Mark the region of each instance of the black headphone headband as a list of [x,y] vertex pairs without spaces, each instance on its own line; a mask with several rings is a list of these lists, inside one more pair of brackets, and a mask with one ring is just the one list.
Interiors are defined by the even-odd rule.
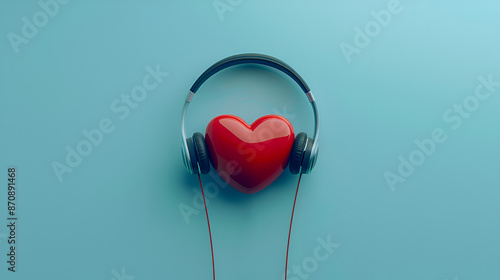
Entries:
[[224,69],[235,65],[251,63],[264,65],[272,67],[286,74],[290,77],[302,88],[312,107],[314,118],[314,135],[311,141],[308,145],[311,145],[310,149],[306,151],[307,155],[303,163],[303,168],[301,168],[301,173],[309,173],[314,167],[318,151],[319,121],[319,116],[314,97],[308,85],[296,71],[292,69],[289,65],[278,59],[270,56],[252,53],[250,54],[241,54],[232,56],[221,60],[214,64],[204,72],[195,82],[191,88],[189,93],[186,98],[182,112],[181,125],[181,134],[183,147],[182,150],[183,160],[188,172],[195,174],[194,169],[198,168],[198,165],[194,166],[192,159],[195,155],[188,144],[185,129],[185,120],[188,107],[197,91],[205,81],[218,72]]
[[294,69],[284,62],[276,58],[270,56],[259,54],[254,54],[241,54],[228,57],[219,61],[206,70],[194,83],[190,90],[194,94],[200,88],[202,84],[212,76],[220,71],[224,69],[235,65],[252,63],[257,64],[266,65],[277,69],[286,74],[290,77],[300,86],[304,93],[308,93],[310,89],[306,82],[302,78]]

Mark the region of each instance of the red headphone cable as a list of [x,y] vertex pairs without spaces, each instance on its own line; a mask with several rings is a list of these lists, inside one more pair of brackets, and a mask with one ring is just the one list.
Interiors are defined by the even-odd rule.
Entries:
[[[295,194],[291,217],[290,222],[287,245],[286,257],[285,270],[285,280],[287,279],[287,270],[288,260],[289,246],[291,233],[293,218],[295,206],[301,179],[302,173],[299,176],[297,187]],[[203,189],[200,175],[198,173],[199,184],[200,182],[200,187],[204,203],[207,220],[209,234],[210,240],[212,258],[213,278],[215,280],[215,265],[214,260],[213,245],[211,232],[209,219],[206,201],[205,198]]]
[[207,220],[208,228],[210,239],[211,250],[212,258],[213,275],[213,279],[215,280],[215,268],[214,259],[213,246],[211,232],[209,218],[208,214],[207,205],[205,199],[204,193],[201,180],[200,174],[198,172],[198,177],[202,194],[204,203]]
[[292,227],[293,218],[295,206],[299,188],[300,183],[301,179],[302,173],[300,173],[294,200],[290,222],[289,232],[288,236],[287,247],[286,257],[285,270],[285,280],[287,279],[287,270],[288,260],[289,246],[291,233]]

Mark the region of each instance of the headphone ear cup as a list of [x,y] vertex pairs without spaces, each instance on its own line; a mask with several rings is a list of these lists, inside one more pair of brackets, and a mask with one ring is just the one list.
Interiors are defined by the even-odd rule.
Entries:
[[309,174],[312,170],[312,168],[314,165],[316,158],[316,156],[312,158],[311,159],[312,153],[312,148],[314,140],[311,138],[307,138],[306,146],[304,150],[302,162],[302,166],[301,173],[305,174]]
[[209,154],[203,134],[197,132],[193,134],[193,140],[196,153],[196,157],[199,165],[200,171],[203,174],[207,174],[210,170],[210,165]]
[[185,165],[187,169],[190,174],[198,174],[198,168],[195,148],[194,143],[192,137],[190,137],[186,139],[186,143],[188,148],[189,157],[189,161],[187,158],[187,153],[183,151],[183,160]]
[[302,132],[298,134],[297,135],[294,141],[290,155],[289,165],[289,169],[292,174],[298,174],[300,170],[302,163],[303,159],[304,151],[307,141],[307,134],[303,132]]

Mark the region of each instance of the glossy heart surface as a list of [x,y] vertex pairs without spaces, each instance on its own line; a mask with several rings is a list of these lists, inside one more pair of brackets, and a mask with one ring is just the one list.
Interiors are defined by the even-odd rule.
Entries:
[[254,193],[263,189],[276,180],[287,166],[289,155],[295,138],[292,125],[286,118],[276,115],[267,115],[258,119],[250,125],[240,118],[232,115],[223,115],[215,118],[208,124],[205,137],[212,165],[219,175],[234,188],[245,193]]

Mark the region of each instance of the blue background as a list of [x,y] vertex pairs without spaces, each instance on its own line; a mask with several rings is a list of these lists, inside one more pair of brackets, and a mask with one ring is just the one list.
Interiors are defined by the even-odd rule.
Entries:
[[[356,26],[363,30],[375,19],[370,12],[385,9],[392,1],[220,1],[227,10],[219,14],[212,1],[76,1],[58,5],[60,10],[16,51],[7,34],[22,35],[23,16],[30,20],[43,8],[35,1],[1,1],[0,12],[0,279],[211,279],[211,263],[206,220],[202,211],[185,219],[178,208],[183,205],[195,208],[193,190],[199,187],[196,176],[185,173],[180,154],[180,111],[192,82],[215,61],[236,53],[255,52],[276,56],[293,66],[311,86],[318,103],[321,121],[320,155],[314,172],[302,178],[290,248],[290,265],[308,265],[320,238],[341,244],[307,276],[311,279],[374,279],[389,280],[500,279],[500,176],[499,87],[471,113],[456,130],[442,115],[474,94],[480,76],[500,82],[500,3],[496,1],[400,1],[400,11],[348,60],[340,48],[342,42],[355,46]],[[297,177],[285,172],[275,183],[257,194],[247,195],[226,186],[208,199],[218,279],[282,279],[289,219]],[[208,122],[218,114],[236,114],[250,123],[262,115],[277,113],[289,118],[296,132],[304,131],[312,136],[312,116],[307,100],[292,80],[267,68],[247,65],[217,74],[202,87],[191,105],[187,122],[188,134],[204,130]],[[94,129],[107,117],[115,127],[71,173],[65,173],[60,183],[52,167],[54,161],[65,164],[67,144],[74,149],[85,137],[81,131]],[[429,138],[434,128],[442,128],[448,138],[406,179],[391,189],[384,176],[387,171],[398,174],[399,156],[407,159],[417,147],[414,141]],[[17,167],[17,273],[7,272],[7,167]],[[123,119],[110,108],[113,102],[129,94],[156,65],[169,74]],[[202,176],[203,184],[217,184],[211,176]]]

